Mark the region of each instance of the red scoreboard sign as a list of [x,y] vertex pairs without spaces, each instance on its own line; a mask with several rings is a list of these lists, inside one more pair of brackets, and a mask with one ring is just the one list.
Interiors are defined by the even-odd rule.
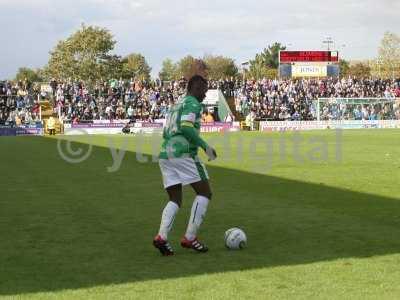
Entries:
[[339,56],[337,51],[280,51],[280,62],[281,64],[285,63],[300,62],[338,62],[339,60]]

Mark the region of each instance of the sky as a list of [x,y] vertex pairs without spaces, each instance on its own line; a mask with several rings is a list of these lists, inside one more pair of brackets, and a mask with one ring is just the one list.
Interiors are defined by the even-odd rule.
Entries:
[[164,59],[168,57],[176,61],[189,54],[199,58],[207,54],[230,56],[239,64],[252,58],[270,44],[277,42],[287,45],[289,50],[314,50],[327,49],[322,41],[329,37],[335,42],[334,47],[344,59],[361,60],[375,57],[385,30],[400,34],[400,0],[337,0],[333,1],[295,0],[277,1],[263,0],[182,0],[36,0],[0,0],[0,28],[2,28],[2,42],[0,48],[0,79],[13,78],[19,67],[41,68],[48,62],[49,54],[59,40],[63,40],[80,28],[81,23],[109,28],[117,43],[113,53],[123,56],[133,52],[143,53],[152,69],[152,76],[157,75]]

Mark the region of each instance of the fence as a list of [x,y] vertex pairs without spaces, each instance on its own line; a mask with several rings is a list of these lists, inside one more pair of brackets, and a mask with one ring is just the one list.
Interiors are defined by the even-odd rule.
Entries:
[[400,111],[400,104],[399,99],[393,98],[320,98],[316,100],[316,115],[317,121],[324,120],[352,120],[350,119],[360,120],[367,119],[372,120],[376,120],[380,119],[385,120],[398,119]]

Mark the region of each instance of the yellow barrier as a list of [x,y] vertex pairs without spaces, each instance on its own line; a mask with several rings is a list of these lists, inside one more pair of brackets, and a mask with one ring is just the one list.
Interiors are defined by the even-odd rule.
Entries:
[[[56,134],[60,134],[63,133],[63,127],[59,119],[58,118],[54,118],[55,120],[55,132]],[[48,127],[48,119],[44,119],[46,120],[43,120],[44,128],[44,133],[45,135],[49,135],[50,133]]]
[[246,122],[245,121],[241,121],[240,124],[240,126],[241,130],[245,130],[250,131],[251,127],[250,129],[250,126],[246,125]]

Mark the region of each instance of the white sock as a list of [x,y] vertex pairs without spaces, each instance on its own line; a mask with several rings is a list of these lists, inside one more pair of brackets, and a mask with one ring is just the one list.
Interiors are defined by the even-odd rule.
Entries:
[[201,224],[206,213],[209,201],[209,199],[203,196],[198,195],[194,200],[188,225],[187,230],[185,236],[185,238],[191,241],[197,236],[197,232]]
[[171,231],[173,223],[175,219],[175,217],[179,209],[179,207],[175,202],[171,201],[169,201],[165,207],[162,214],[161,223],[160,225],[159,234],[163,240],[167,240],[168,238],[168,233]]

